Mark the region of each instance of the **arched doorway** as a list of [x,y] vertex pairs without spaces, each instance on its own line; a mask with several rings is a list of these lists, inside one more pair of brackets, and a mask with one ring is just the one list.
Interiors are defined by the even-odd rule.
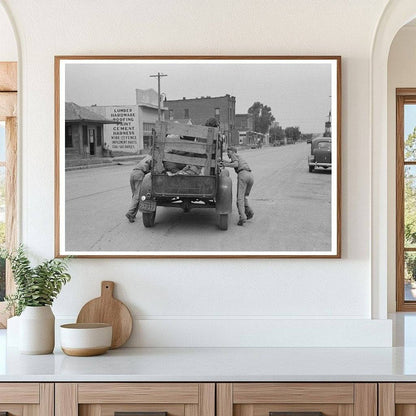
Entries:
[[388,308],[387,302],[389,286],[389,270],[391,270],[391,263],[395,257],[395,253],[391,248],[389,241],[391,230],[388,225],[395,215],[395,210],[391,209],[391,196],[392,191],[389,187],[389,173],[388,168],[391,164],[390,156],[388,152],[390,138],[388,134],[388,92],[387,88],[388,80],[388,56],[393,39],[400,28],[416,17],[416,3],[412,0],[393,0],[388,3],[380,20],[374,39],[371,57],[371,130],[372,146],[371,169],[372,181],[371,227],[372,231],[371,242],[372,274],[372,319],[386,319]]

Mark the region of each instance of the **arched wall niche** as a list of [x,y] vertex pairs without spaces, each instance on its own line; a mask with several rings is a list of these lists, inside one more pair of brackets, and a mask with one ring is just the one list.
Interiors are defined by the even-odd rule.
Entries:
[[391,283],[396,276],[392,276],[395,262],[395,246],[390,241],[396,237],[392,233],[391,225],[395,216],[394,191],[391,186],[391,169],[395,162],[394,155],[389,152],[391,141],[396,139],[388,134],[389,115],[388,104],[388,60],[390,48],[395,37],[400,29],[416,17],[416,3],[412,0],[392,0],[387,5],[380,19],[374,38],[371,56],[371,88],[370,107],[371,123],[370,127],[372,148],[371,165],[372,180],[371,185],[372,198],[371,211],[371,224],[372,300],[372,319],[386,319],[388,311],[393,312],[388,306],[388,299],[393,289]]

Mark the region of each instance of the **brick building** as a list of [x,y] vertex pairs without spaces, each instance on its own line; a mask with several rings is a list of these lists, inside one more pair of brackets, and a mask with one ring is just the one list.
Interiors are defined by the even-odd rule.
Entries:
[[254,120],[253,115],[249,114],[235,114],[235,126],[238,133],[239,141],[238,139],[238,144],[245,145],[249,144],[250,132],[254,131]]
[[165,120],[187,122],[198,125],[204,125],[209,118],[215,117],[220,122],[220,130],[228,143],[238,144],[238,133],[235,127],[236,122],[235,115],[235,97],[226,94],[225,96],[213,97],[185,98],[174,100],[165,100],[163,104],[167,111],[165,114]]
[[235,117],[235,126],[238,131],[253,131],[254,129],[254,118],[252,114],[236,114]]
[[236,122],[236,129],[238,133],[238,144],[243,145],[251,146],[258,145],[259,141],[263,144],[262,145],[266,143],[266,135],[254,131],[254,116],[250,114],[236,114],[235,118]]

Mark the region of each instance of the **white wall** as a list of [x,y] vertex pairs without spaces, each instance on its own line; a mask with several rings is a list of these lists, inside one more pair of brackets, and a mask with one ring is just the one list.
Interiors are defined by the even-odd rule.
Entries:
[[128,305],[137,321],[132,345],[388,345],[391,340],[391,328],[388,321],[371,320],[371,305],[370,210],[371,158],[370,135],[370,60],[373,35],[387,0],[335,0],[303,0],[225,1],[219,0],[204,1],[179,0],[164,2],[129,0],[119,3],[108,0],[40,0],[32,3],[22,0],[1,0],[10,10],[21,40],[21,138],[22,142],[21,173],[22,240],[37,257],[52,257],[54,252],[54,86],[53,55],[150,55],[179,54],[333,55],[341,55],[343,59],[342,194],[342,259],[199,260],[93,259],[73,259],[71,270],[73,278],[55,304],[54,310],[59,318],[72,320],[86,301],[99,294],[99,282],[105,279],[114,280],[118,285],[117,296]]
[[16,40],[10,20],[4,8],[0,6],[0,61],[18,61],[18,54]]
[[395,239],[396,228],[395,225],[396,220],[395,197],[396,188],[395,184],[396,166],[396,88],[416,87],[416,25],[403,27],[396,35],[391,45],[388,63],[388,161],[388,208],[389,217],[388,230],[388,294],[389,292],[388,302],[389,312],[395,312],[396,276],[395,249],[396,250]]

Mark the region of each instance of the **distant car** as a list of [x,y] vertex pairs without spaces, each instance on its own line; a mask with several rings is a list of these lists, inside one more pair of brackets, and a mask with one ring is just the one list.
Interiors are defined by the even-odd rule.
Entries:
[[306,143],[309,144],[312,142],[312,138],[310,137],[306,139]]
[[309,172],[313,172],[317,168],[322,168],[327,169],[332,167],[331,147],[331,138],[327,137],[319,137],[311,140],[311,152],[308,159]]

